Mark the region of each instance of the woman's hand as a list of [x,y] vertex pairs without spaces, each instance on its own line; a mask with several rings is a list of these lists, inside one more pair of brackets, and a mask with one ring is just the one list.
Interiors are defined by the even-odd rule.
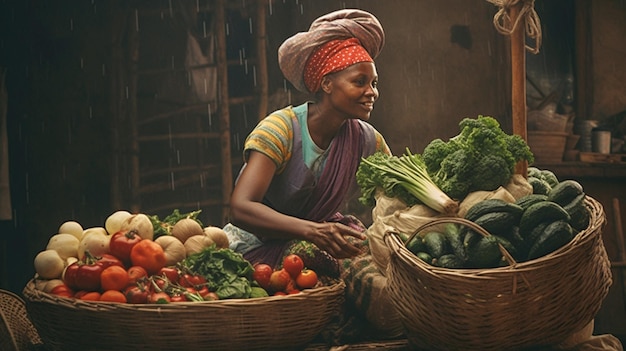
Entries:
[[312,231],[305,236],[307,240],[313,243],[321,249],[324,250],[334,257],[338,259],[353,257],[362,253],[362,249],[354,245],[349,237],[352,237],[359,240],[365,240],[365,236],[363,233],[343,224],[335,222],[326,222],[322,223],[317,223]]

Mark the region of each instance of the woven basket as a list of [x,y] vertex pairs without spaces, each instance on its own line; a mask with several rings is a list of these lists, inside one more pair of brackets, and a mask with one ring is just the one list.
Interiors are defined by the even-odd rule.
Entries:
[[25,302],[20,296],[8,290],[0,289],[0,350],[5,351],[17,351],[29,349],[41,344],[42,342],[37,331],[28,317]]
[[[606,221],[601,204],[587,196],[586,201],[591,218],[589,227],[575,236],[572,241],[555,251],[538,259],[491,269],[448,269],[431,266],[419,259],[406,248],[398,235],[390,231],[385,234],[385,241],[392,251],[387,273],[389,293],[399,314],[411,345],[417,349],[438,350],[513,350],[536,346],[557,344],[589,323],[598,312],[612,282],[609,260],[602,241],[601,231]],[[440,224],[447,219],[439,219],[427,224]],[[424,225],[415,231],[423,230]]]
[[344,299],[345,284],[341,282],[328,286],[304,290],[298,294],[248,299],[232,299],[215,301],[162,304],[135,304],[95,302],[64,298],[49,294],[35,288],[34,282],[30,281],[23,290],[29,314],[47,349],[56,350],[260,350],[300,349],[314,338],[340,309]]

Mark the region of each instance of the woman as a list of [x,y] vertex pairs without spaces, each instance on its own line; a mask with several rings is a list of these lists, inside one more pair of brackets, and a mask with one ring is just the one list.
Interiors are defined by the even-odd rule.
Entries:
[[[262,262],[277,266],[284,255],[294,248],[294,243],[308,243],[337,259],[352,257],[362,252],[359,242],[365,239],[362,226],[351,225],[349,218],[338,213],[351,193],[359,190],[355,182],[355,174],[361,159],[379,150],[391,154],[382,136],[368,122],[373,106],[379,95],[377,87],[378,77],[373,58],[377,56],[384,43],[384,32],[378,20],[372,15],[364,11],[351,9],[337,11],[318,18],[312,24],[308,32],[299,33],[287,39],[279,48],[279,65],[286,78],[299,90],[315,95],[317,101],[282,109],[271,114],[258,124],[246,140],[244,148],[245,164],[240,173],[231,198],[231,222],[223,229],[228,233],[232,249],[241,253],[252,263]],[[308,267],[314,264],[303,257]]]

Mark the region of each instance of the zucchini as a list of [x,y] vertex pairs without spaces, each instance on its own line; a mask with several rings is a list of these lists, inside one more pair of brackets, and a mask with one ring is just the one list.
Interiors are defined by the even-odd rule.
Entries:
[[451,223],[447,223],[445,229],[444,234],[450,246],[451,252],[459,258],[463,262],[467,261],[467,256],[465,250],[463,242],[464,237],[460,227],[458,225]]
[[426,252],[421,251],[416,253],[416,256],[423,261],[431,265],[434,265],[433,258],[430,254]]
[[419,235],[415,235],[411,240],[406,242],[405,246],[408,250],[414,254],[418,254],[417,253],[422,251],[426,251],[426,246],[422,239]]
[[552,222],[548,221],[545,221],[547,222],[543,222],[539,223],[528,232],[522,233],[521,234],[524,239],[524,240],[528,247],[530,247],[545,230],[546,226]]
[[571,241],[573,237],[573,229],[566,221],[560,220],[548,224],[543,232],[532,245],[528,254],[528,260],[530,260],[544,256],[556,250]]
[[530,206],[538,202],[547,201],[548,198],[547,195],[541,194],[530,194],[517,199],[515,204],[521,207],[524,212],[529,206]]
[[512,242],[502,236],[494,235],[499,244],[503,246],[506,251],[518,262],[521,258],[517,249],[512,243]]
[[532,186],[534,195],[535,194],[541,194],[546,195],[551,191],[551,187],[549,183],[544,180],[540,178],[534,177],[528,177],[527,182]]
[[432,231],[425,234],[423,238],[423,242],[425,246],[425,251],[430,254],[434,258],[438,258],[444,254],[451,253],[450,249],[449,244],[443,233],[435,231]]
[[550,222],[559,220],[570,221],[570,216],[563,207],[556,203],[551,201],[543,201],[532,205],[525,210],[521,217],[519,226],[521,233],[528,233],[540,223],[550,221]]
[[464,264],[463,262],[460,258],[453,254],[445,254],[438,258],[434,263],[434,265],[439,267],[452,269],[463,268]]
[[540,171],[540,179],[541,179],[545,181],[552,187],[556,186],[559,182],[558,178],[557,177],[552,171],[545,169]]
[[467,212],[464,217],[471,221],[475,221],[480,217],[486,214],[496,212],[508,212],[512,213],[517,216],[521,217],[523,210],[521,207],[514,203],[511,203],[501,199],[493,198],[489,199],[483,200],[473,205]]
[[555,186],[548,194],[548,200],[556,203],[562,206],[564,206],[573,201],[575,198],[584,193],[582,185],[578,182],[574,180],[564,180]]
[[467,266],[471,268],[487,268],[496,267],[500,262],[502,255],[500,251],[498,239],[495,236],[491,235],[481,237],[477,242],[467,248],[467,253],[468,257]]
[[488,233],[493,234],[499,234],[506,235],[511,232],[513,227],[518,225],[521,217],[521,211],[518,215],[510,212],[491,212],[493,213],[488,213],[481,216],[474,221],[478,225],[485,229]]

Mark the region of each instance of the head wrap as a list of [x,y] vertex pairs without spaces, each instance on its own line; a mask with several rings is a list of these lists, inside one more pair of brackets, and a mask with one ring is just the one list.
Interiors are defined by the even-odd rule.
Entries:
[[330,41],[315,50],[312,55],[308,58],[303,75],[304,82],[309,92],[316,92],[319,90],[322,78],[327,74],[340,71],[356,63],[363,62],[374,62],[368,53],[361,45],[357,38],[352,38],[343,40],[338,39]]
[[305,83],[305,67],[314,51],[331,41],[338,39],[344,40],[355,37],[372,59],[376,58],[384,45],[385,37],[383,29],[378,19],[368,12],[356,9],[346,9],[333,12],[320,17],[313,22],[307,32],[300,32],[289,38],[278,48],[278,57],[279,65],[284,75],[299,91],[310,92]]

